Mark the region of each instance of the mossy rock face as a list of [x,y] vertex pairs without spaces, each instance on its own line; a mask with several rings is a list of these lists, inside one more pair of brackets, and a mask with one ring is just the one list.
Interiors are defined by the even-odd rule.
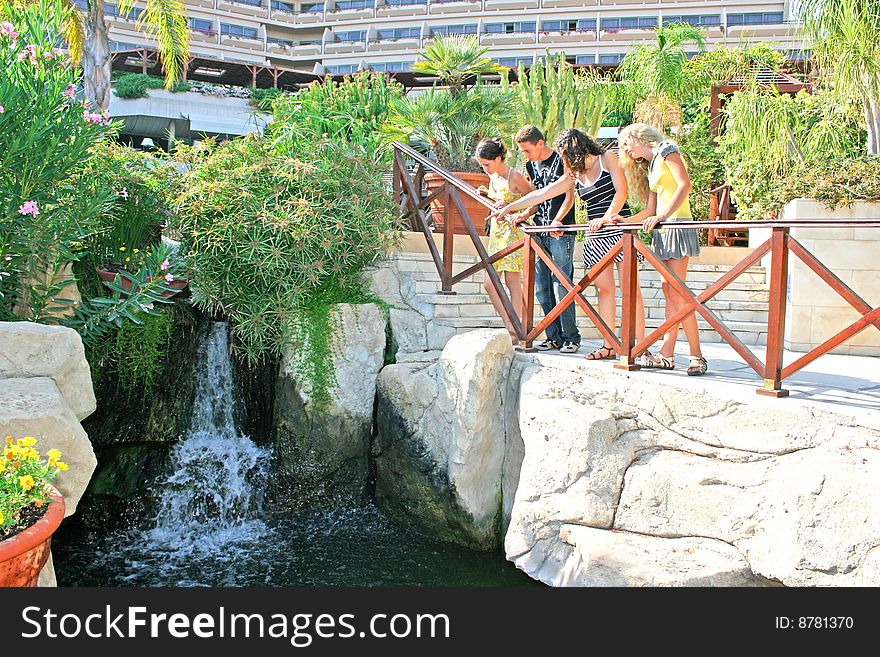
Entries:
[[188,303],[181,301],[177,305],[173,330],[157,383],[151,391],[125,390],[112,370],[100,373],[95,389],[97,404],[97,411],[83,421],[83,426],[96,448],[121,444],[174,443],[186,435],[191,421],[195,388],[194,370],[197,363],[199,342],[211,319],[192,308]]
[[121,445],[102,449],[97,453],[99,465],[85,493],[77,515],[83,525],[108,529],[141,525],[154,517],[158,506],[158,500],[151,496],[151,485],[165,474],[171,444],[153,444]]

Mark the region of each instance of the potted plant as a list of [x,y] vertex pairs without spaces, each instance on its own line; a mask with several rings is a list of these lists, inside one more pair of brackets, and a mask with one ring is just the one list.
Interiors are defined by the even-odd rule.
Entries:
[[50,449],[44,459],[34,447],[37,441],[30,436],[15,440],[10,435],[5,439],[0,467],[0,586],[35,586],[40,572],[48,558],[52,535],[60,524],[65,512],[63,496],[52,484],[59,472],[69,469],[58,450]]
[[[388,120],[382,128],[387,140],[408,142],[418,149],[432,154],[440,164],[474,187],[488,184],[488,177],[473,159],[474,148],[481,138],[503,136],[511,134],[515,115],[514,97],[511,91],[483,84],[480,75],[499,72],[502,68],[485,55],[489,48],[479,46],[476,35],[437,36],[428,48],[420,53],[422,59],[413,65],[412,71],[438,76],[438,84],[421,94],[396,98],[390,103]],[[461,196],[464,206],[476,226],[481,226],[488,215],[488,208],[467,196]],[[435,230],[442,230],[445,207],[443,197],[431,202]],[[440,175],[428,171],[424,177],[429,194],[446,182]],[[453,206],[449,213],[457,234],[467,234],[464,222]]]

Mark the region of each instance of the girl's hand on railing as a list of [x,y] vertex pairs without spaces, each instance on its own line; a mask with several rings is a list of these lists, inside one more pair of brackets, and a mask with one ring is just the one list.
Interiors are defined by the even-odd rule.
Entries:
[[479,195],[484,196],[488,196],[488,189],[485,185],[481,185],[476,188],[476,191]]
[[653,230],[658,223],[668,218],[658,215],[654,215],[647,218],[643,223],[643,230],[646,232]]
[[508,202],[503,200],[499,200],[497,201],[496,201],[493,207],[497,209],[499,209],[503,208],[508,205]]
[[590,221],[589,226],[590,232],[594,233],[598,231],[607,223],[614,223],[604,217],[600,217]]

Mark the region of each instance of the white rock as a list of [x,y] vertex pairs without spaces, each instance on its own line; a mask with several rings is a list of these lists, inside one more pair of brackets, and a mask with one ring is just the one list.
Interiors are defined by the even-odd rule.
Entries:
[[95,411],[96,403],[91,378],[90,368],[85,358],[82,342],[76,331],[64,327],[43,325],[30,322],[0,322],[0,377],[48,377],[53,379],[70,407],[80,421]]
[[425,317],[414,311],[391,308],[389,314],[392,337],[398,349],[398,354],[423,352],[427,350],[427,338]]

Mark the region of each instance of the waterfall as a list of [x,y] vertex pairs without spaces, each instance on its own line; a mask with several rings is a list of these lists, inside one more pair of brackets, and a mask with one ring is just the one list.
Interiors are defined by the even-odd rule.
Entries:
[[266,525],[259,519],[271,451],[256,446],[249,437],[238,432],[233,421],[233,390],[228,327],[225,322],[215,322],[200,346],[193,416],[188,436],[174,447],[171,453],[170,474],[158,487],[161,499],[161,507],[154,527],[144,536],[153,549],[174,552],[177,556],[193,553],[210,552],[219,557],[234,558],[236,545],[245,545],[264,536],[267,531]]

